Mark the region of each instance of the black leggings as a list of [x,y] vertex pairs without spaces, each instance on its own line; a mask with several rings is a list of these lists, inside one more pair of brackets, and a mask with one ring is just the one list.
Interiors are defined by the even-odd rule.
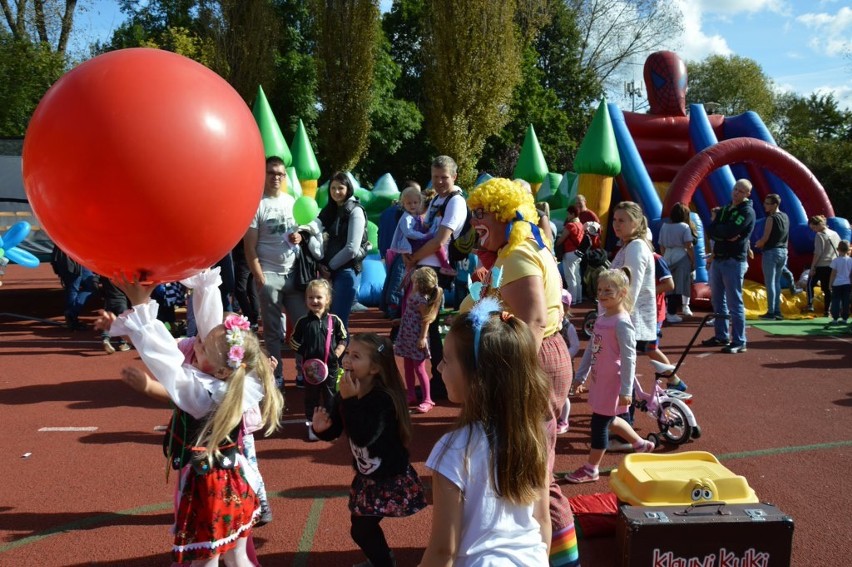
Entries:
[[818,281],[824,296],[823,300],[824,306],[824,312],[827,314],[829,310],[832,295],[831,290],[831,286],[829,285],[831,270],[830,266],[817,266],[813,272],[809,274],[808,287],[807,285],[808,306],[812,306],[814,297],[814,288]]
[[374,567],[393,567],[394,563],[391,553],[383,532],[379,524],[383,518],[379,516],[361,516],[351,515],[351,536],[354,542],[360,547]]

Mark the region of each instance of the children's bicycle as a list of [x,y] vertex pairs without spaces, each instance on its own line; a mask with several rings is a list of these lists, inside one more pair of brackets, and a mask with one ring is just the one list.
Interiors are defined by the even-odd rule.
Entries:
[[[663,441],[676,445],[682,444],[693,438],[698,439],[701,435],[701,431],[694,414],[689,406],[692,398],[691,394],[672,389],[664,389],[660,386],[663,382],[662,378],[657,378],[652,392],[644,392],[638,380],[634,381],[633,407],[637,410],[647,413],[656,420],[660,434],[652,433],[646,437],[657,446]],[[657,372],[656,377],[663,377],[667,375]],[[670,365],[659,365],[664,366],[674,367]]]
[[676,374],[703,329],[712,318],[726,316],[708,313],[701,321],[692,337],[675,365],[669,365],[650,360],[655,369],[655,379],[653,392],[644,392],[638,380],[634,381],[634,395],[633,408],[648,413],[657,421],[661,437],[656,434],[649,434],[647,439],[658,445],[661,440],[677,445],[683,444],[689,440],[699,438],[702,432],[690,407],[693,395],[673,389],[661,387],[672,375]]

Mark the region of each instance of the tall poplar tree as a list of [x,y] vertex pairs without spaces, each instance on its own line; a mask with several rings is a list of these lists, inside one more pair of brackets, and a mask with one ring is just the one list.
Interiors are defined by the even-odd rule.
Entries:
[[520,80],[520,47],[519,34],[515,20],[516,0],[432,0],[427,2],[423,37],[425,119],[430,139],[437,150],[454,158],[459,165],[459,177],[461,185],[469,187],[476,178],[475,166],[487,138],[496,133],[508,122],[513,90]]
[[380,14],[377,0],[313,0],[316,28],[317,96],[322,111],[318,119],[318,154],[330,170],[349,170],[355,166],[367,148],[370,123],[374,66]]

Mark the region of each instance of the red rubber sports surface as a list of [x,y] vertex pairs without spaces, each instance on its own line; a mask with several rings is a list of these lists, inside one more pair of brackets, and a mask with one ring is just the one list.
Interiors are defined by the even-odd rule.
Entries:
[[[0,413],[3,417],[2,453],[7,465],[0,500],[0,566],[169,566],[171,503],[175,474],[166,482],[159,427],[167,423],[169,411],[128,388],[117,377],[124,365],[141,365],[135,351],[106,355],[93,332],[70,332],[52,323],[61,322],[62,292],[48,265],[30,270],[11,265],[0,289]],[[707,450],[719,457],[725,466],[746,477],[761,500],[773,503],[795,520],[793,565],[812,566],[844,565],[849,562],[852,500],[852,337],[776,337],[749,327],[748,353],[728,356],[700,346],[694,348],[681,372],[695,398],[693,407],[704,436],[677,449],[663,447],[657,451]],[[263,566],[348,566],[365,559],[349,537],[347,495],[352,476],[348,443],[306,443],[301,391],[293,387],[293,353],[284,352],[288,424],[271,438],[257,438],[258,456],[272,504],[275,520],[253,532]],[[432,514],[430,507],[412,517],[381,522],[401,567],[417,565],[429,536]],[[458,410],[440,402],[431,413],[413,416],[415,427],[411,452],[414,465],[428,484],[431,478],[423,464],[434,442],[451,424]],[[556,471],[569,472],[586,461],[590,412],[584,400],[572,406],[571,430],[559,439]],[[586,567],[609,566],[615,563],[614,537],[580,542],[581,562]],[[695,330],[697,318],[664,330],[663,350],[676,359]],[[374,310],[353,314],[352,331],[386,332],[389,324]],[[597,483],[562,487],[567,495],[608,491],[607,475]],[[642,436],[655,430],[647,415],[639,414],[635,423]],[[644,384],[649,384],[651,365],[641,357],[638,366]],[[615,467],[624,455],[608,452],[602,466]],[[38,431],[44,428],[97,428],[79,431]],[[21,319],[16,314],[45,320]]]

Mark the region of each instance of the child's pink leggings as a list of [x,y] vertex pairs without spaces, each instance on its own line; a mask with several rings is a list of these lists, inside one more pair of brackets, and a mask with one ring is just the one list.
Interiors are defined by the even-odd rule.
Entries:
[[419,380],[423,397],[423,402],[432,403],[430,392],[430,382],[426,370],[426,359],[422,360],[415,360],[404,357],[404,372],[407,390],[407,394],[409,402],[416,400],[415,379]]

